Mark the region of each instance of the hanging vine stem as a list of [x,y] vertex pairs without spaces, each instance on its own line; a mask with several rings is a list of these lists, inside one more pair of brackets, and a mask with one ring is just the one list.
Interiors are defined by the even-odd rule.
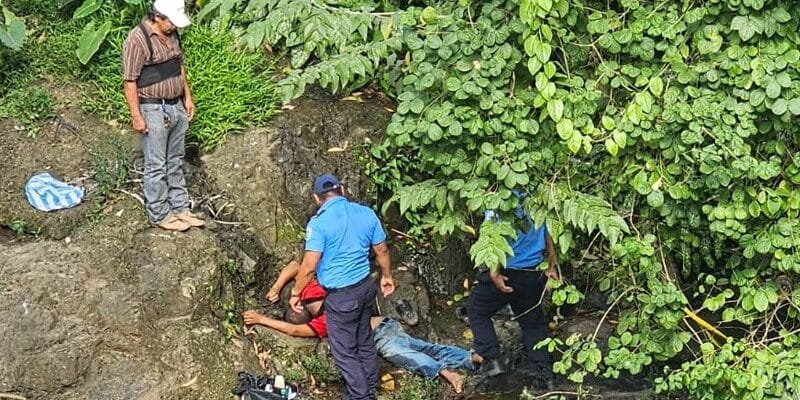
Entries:
[[617,297],[607,309],[601,318],[592,336],[592,341],[595,341],[604,321],[607,317],[610,312],[619,301],[629,292],[633,290],[638,288],[634,287],[630,287],[621,292]]

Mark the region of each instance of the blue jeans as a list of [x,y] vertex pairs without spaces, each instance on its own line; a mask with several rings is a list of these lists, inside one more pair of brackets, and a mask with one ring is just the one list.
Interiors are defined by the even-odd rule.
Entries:
[[140,104],[140,110],[147,124],[148,133],[142,136],[142,149],[144,157],[144,166],[143,187],[149,221],[154,224],[162,222],[171,214],[177,214],[189,208],[189,201],[182,169],[183,160],[185,152],[185,135],[189,125],[187,114],[182,102],[173,105],[165,104]]
[[387,317],[375,330],[374,337],[379,354],[397,366],[407,369],[431,379],[436,378],[441,370],[445,368],[464,369],[474,369],[470,351],[456,346],[444,345],[429,342],[409,336],[397,321]]

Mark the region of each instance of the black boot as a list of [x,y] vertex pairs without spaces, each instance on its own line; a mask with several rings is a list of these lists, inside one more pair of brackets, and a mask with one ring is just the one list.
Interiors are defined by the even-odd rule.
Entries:
[[539,389],[553,390],[555,387],[555,376],[552,371],[552,367],[546,364],[534,364],[530,369],[529,375],[532,380],[531,385]]

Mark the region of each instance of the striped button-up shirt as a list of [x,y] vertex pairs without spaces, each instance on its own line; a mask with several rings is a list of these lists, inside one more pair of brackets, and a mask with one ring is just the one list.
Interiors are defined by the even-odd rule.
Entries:
[[[144,24],[148,27],[147,33],[143,31],[140,26],[135,27],[129,34],[123,45],[123,76],[125,81],[137,81],[145,64],[157,64],[175,58],[183,58],[183,53],[176,35],[163,38],[150,30],[149,21],[145,20]],[[177,76],[149,86],[138,89],[138,95],[143,98],[174,99],[183,96],[184,84],[182,76]],[[153,53],[152,60],[149,60],[149,52],[146,40],[151,40]]]

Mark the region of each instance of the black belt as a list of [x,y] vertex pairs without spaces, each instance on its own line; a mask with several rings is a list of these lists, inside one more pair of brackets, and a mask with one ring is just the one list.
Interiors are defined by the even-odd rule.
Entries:
[[[532,266],[521,268],[512,268],[506,267],[501,270],[497,271],[500,272],[504,273],[510,271],[520,271],[525,272],[538,271],[539,264],[537,264]],[[484,267],[479,269],[480,274],[481,273],[489,273],[490,271]]]
[[353,284],[344,287],[336,288],[329,288],[323,287],[323,288],[326,292],[327,293],[333,293],[344,290],[356,287],[363,284],[368,281],[370,280],[370,275],[367,275],[366,277],[359,281]]
[[147,98],[143,98],[139,97],[139,103],[142,104],[162,104],[174,105],[183,100],[183,97],[179,97],[172,99]]

